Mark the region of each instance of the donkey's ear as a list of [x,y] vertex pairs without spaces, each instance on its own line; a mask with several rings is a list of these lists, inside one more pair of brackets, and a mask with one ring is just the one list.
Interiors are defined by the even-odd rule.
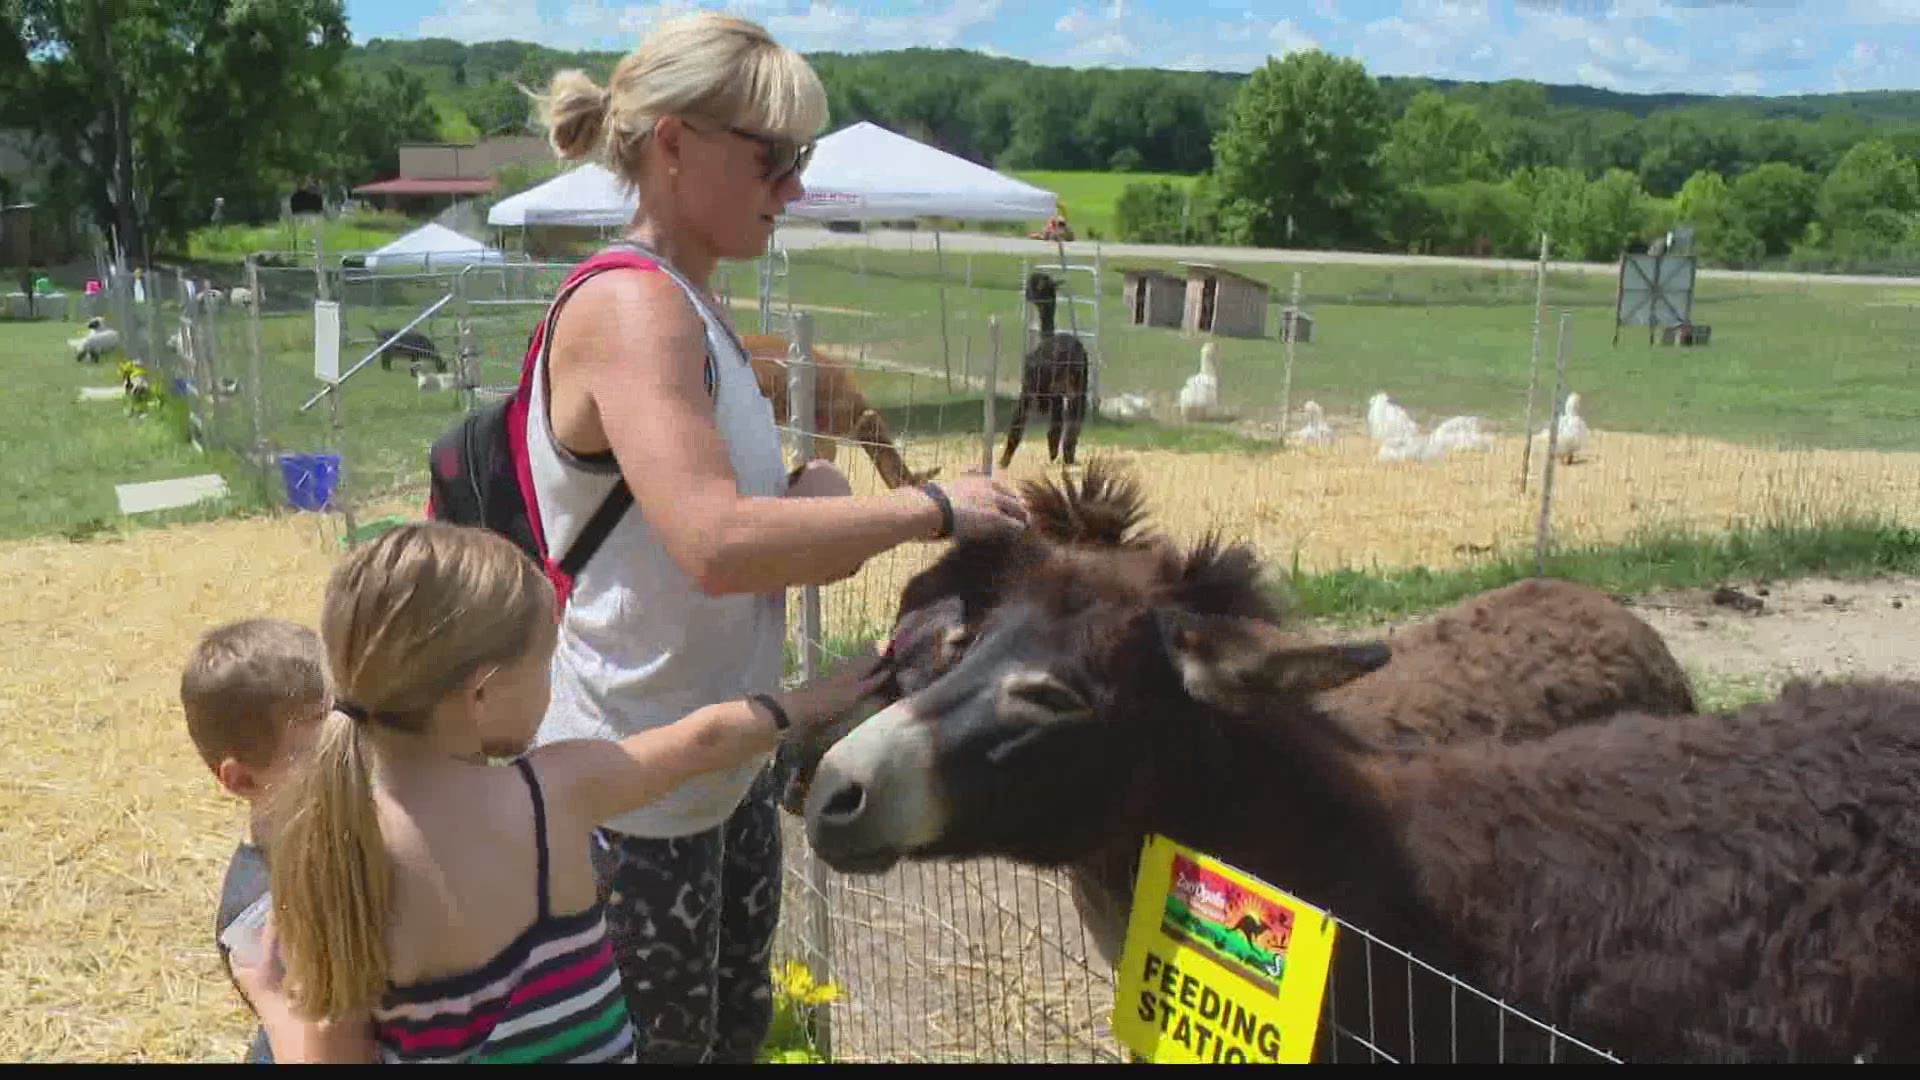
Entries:
[[1163,609],[1155,613],[1163,648],[1191,698],[1222,708],[1242,709],[1276,697],[1310,695],[1329,690],[1385,666],[1392,656],[1386,642],[1316,645],[1264,621],[1238,617],[1197,615],[1178,609]]

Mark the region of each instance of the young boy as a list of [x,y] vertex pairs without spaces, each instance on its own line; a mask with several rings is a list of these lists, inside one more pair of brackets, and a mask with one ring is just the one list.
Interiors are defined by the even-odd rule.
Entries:
[[[238,845],[227,870],[215,925],[216,946],[232,980],[231,959],[218,938],[245,909],[268,891],[269,877],[265,853],[258,843],[265,829],[261,817],[265,797],[309,747],[330,702],[324,650],[318,635],[309,628],[281,619],[259,618],[226,623],[204,633],[189,656],[181,679],[180,698],[191,739],[217,780],[229,792],[249,802],[251,809],[249,836]],[[257,1028],[247,1059],[248,1063],[273,1063],[264,1029]]]

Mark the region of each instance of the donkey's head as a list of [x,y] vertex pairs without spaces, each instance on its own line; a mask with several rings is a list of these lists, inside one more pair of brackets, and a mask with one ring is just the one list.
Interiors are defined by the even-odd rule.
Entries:
[[1206,541],[1189,552],[1045,549],[1038,560],[1010,568],[1005,599],[988,611],[948,669],[847,734],[822,757],[803,807],[810,841],[830,866],[843,872],[882,872],[900,859],[1000,855],[1046,866],[1082,857],[1121,830],[1148,826],[1164,777],[1235,767],[1216,736],[1217,725],[1235,722],[1286,741],[1291,715],[1312,739],[1337,738],[1338,729],[1312,709],[1314,695],[1385,665],[1385,644],[1317,646],[1239,612],[1242,596],[1259,594],[1258,568],[1249,550]]
[[[1077,481],[1067,476],[1058,484],[1033,479],[1019,485],[1029,512],[1029,527],[1019,538],[956,542],[938,561],[909,580],[904,587],[885,659],[885,677],[877,704],[885,705],[923,689],[957,662],[990,612],[1007,600],[1018,579],[1053,555],[1065,551],[1129,553],[1126,562],[1138,562],[1149,554],[1174,550],[1166,538],[1141,531],[1147,516],[1140,486],[1112,459],[1096,458],[1088,462]],[[789,776],[782,803],[787,812],[800,814],[819,756],[861,721],[856,715],[812,734],[809,742],[783,745],[782,754]],[[1278,617],[1263,607],[1245,612],[1260,617]]]

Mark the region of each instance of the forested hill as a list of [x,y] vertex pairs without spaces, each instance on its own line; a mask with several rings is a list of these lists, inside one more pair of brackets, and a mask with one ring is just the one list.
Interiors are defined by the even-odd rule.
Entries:
[[[960,50],[913,49],[879,53],[810,55],[830,93],[833,128],[867,118],[1001,169],[1107,169],[1198,174],[1211,166],[1211,143],[1245,74],[1129,69],[1067,69]],[[1394,116],[1423,88],[1477,105],[1497,138],[1502,170],[1562,164],[1596,175],[1613,166],[1637,172],[1653,194],[1670,194],[1697,168],[1715,168],[1730,176],[1762,161],[1785,161],[1822,174],[1853,144],[1871,132],[1920,146],[1920,92],[1904,91],[1764,98],[1674,94],[1634,95],[1593,88],[1513,81],[1491,84],[1385,77],[1378,80]],[[355,49],[350,63],[363,69],[400,66],[422,79],[449,138],[524,130],[528,112],[512,81],[539,88],[556,69],[578,66],[605,80],[621,55],[613,52],[567,52],[510,40],[469,45],[443,39],[375,40]]]

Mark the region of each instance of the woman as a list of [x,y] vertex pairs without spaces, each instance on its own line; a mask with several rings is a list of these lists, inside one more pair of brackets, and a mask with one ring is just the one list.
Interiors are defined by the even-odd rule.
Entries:
[[[598,157],[637,190],[640,206],[623,239],[658,263],[658,270],[612,270],[587,279],[562,306],[535,378],[528,428],[529,452],[549,545],[566,548],[620,476],[636,502],[574,584],[554,664],[553,701],[539,739],[616,738],[668,722],[706,704],[777,689],[783,667],[785,588],[843,580],[873,556],[907,542],[1022,528],[1026,513],[1015,494],[980,476],[854,498],[838,473],[819,465],[790,485],[770,404],[758,389],[746,354],[708,284],[718,261],[762,255],[779,213],[803,194],[799,174],[826,119],[825,91],[805,61],[748,21],[703,13],[665,23],[617,66],[605,90],[577,71],[557,74],[543,105],[554,148],[564,158]],[[752,1062],[771,1021],[770,950],[779,910],[781,855],[777,792],[763,760],[691,782],[643,810],[607,820],[594,853],[608,920],[647,1062]]]

